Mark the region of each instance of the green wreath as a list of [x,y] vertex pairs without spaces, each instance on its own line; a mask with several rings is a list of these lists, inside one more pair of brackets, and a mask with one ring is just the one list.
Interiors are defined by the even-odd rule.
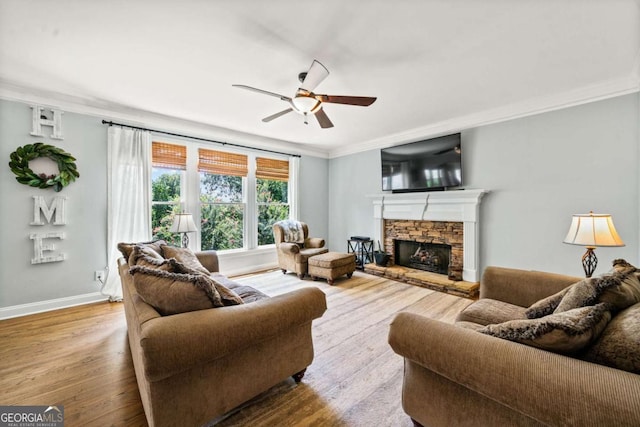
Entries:
[[[79,175],[75,161],[76,159],[70,154],[57,147],[39,142],[34,144],[28,144],[22,147],[17,148],[10,156],[11,161],[9,163],[12,172],[16,175],[16,179],[19,183],[39,188],[47,188],[51,187],[58,192],[75,180]],[[29,162],[40,157],[47,157],[56,162],[58,167],[59,173],[58,175],[35,174],[29,167]]]

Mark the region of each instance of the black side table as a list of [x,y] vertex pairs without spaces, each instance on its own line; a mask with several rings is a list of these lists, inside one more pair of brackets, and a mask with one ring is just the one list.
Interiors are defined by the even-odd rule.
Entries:
[[374,250],[373,241],[369,239],[351,239],[347,240],[348,248],[348,253],[355,253],[356,259],[356,268],[360,270],[364,270],[364,265],[370,263],[374,263]]

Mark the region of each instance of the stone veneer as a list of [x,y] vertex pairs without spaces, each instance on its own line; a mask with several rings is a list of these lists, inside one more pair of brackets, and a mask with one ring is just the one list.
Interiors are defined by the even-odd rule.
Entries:
[[[406,282],[410,284],[469,298],[477,298],[479,290],[479,282],[462,281],[464,253],[464,222],[450,221],[436,221],[396,219],[385,219],[383,224],[384,236],[384,251],[392,255],[388,267],[377,266],[373,263],[365,265],[365,272],[372,274]],[[405,240],[426,243],[446,244],[451,246],[449,276],[401,266],[394,265],[394,240]]]
[[384,250],[391,255],[391,264],[394,264],[394,240],[401,240],[414,241],[422,243],[446,244],[451,246],[451,252],[449,272],[449,278],[453,280],[462,280],[463,260],[463,222],[437,221],[409,220],[390,220],[388,219],[384,221]]

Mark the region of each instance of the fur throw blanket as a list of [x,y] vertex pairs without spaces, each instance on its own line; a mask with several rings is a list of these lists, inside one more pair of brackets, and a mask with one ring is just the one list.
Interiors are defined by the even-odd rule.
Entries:
[[297,221],[290,220],[286,220],[279,223],[282,228],[284,232],[284,241],[290,243],[296,243],[300,244],[304,243],[304,231],[301,223]]

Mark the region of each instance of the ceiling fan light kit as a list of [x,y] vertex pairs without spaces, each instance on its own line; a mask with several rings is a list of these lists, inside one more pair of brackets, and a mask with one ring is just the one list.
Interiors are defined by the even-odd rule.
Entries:
[[304,116],[304,123],[308,124],[307,118],[308,114],[313,114],[316,118],[321,128],[332,128],[333,124],[322,107],[322,103],[333,103],[346,105],[365,106],[371,105],[378,98],[374,97],[348,96],[341,96],[321,94],[316,94],[312,91],[329,75],[328,69],[315,59],[307,72],[303,72],[298,75],[301,85],[297,90],[293,98],[287,96],[264,90],[245,85],[235,84],[233,86],[276,97],[283,101],[289,103],[291,107],[262,119],[263,122],[269,122],[290,112],[294,111]]

